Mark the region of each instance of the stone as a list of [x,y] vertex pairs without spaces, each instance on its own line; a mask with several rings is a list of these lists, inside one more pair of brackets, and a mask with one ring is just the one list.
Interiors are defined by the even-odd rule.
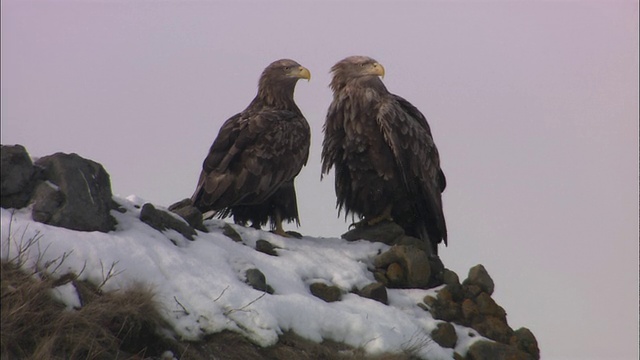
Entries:
[[49,222],[55,213],[62,205],[65,199],[64,194],[58,190],[58,187],[48,181],[39,183],[36,187],[32,197],[33,206],[32,211],[32,217],[34,221],[45,223],[49,223]]
[[486,270],[483,265],[479,264],[470,269],[467,279],[463,283],[463,285],[475,285],[479,287],[483,291],[492,296],[494,289],[494,283]]
[[385,285],[379,282],[377,283],[373,283],[366,286],[361,289],[358,293],[360,296],[380,302],[388,306],[388,296]]
[[510,338],[510,344],[525,352],[529,354],[536,360],[540,359],[540,352],[537,341],[535,337],[531,331],[527,328],[522,327],[514,331],[514,335]]
[[482,321],[473,323],[471,327],[479,332],[483,336],[501,343],[505,344],[509,344],[512,337],[514,333],[512,329],[508,326],[506,322],[496,317],[492,316],[485,316]]
[[405,272],[400,264],[396,262],[390,264],[387,268],[386,273],[386,277],[388,280],[390,286],[395,287],[403,287],[406,283]]
[[270,294],[274,293],[273,289],[267,284],[265,275],[258,269],[253,268],[249,269],[245,272],[245,282],[253,288],[259,291],[262,291]]
[[533,360],[532,356],[517,349],[517,348],[503,344],[484,340],[480,340],[473,343],[470,347],[466,355],[465,360],[485,360],[489,359],[494,360]]
[[390,245],[398,238],[404,235],[404,231],[400,226],[393,222],[385,221],[372,226],[359,226],[340,236],[347,241],[354,241],[363,239],[375,242],[381,242]]
[[195,230],[189,226],[186,222],[175,217],[170,213],[156,209],[151,203],[145,203],[140,212],[140,220],[144,222],[153,228],[159,231],[164,231],[168,229],[173,229],[189,240],[194,240],[194,236],[197,236]]
[[437,328],[431,332],[431,338],[442,347],[447,348],[454,348],[457,342],[458,338],[453,325],[447,322],[443,322],[438,324]]
[[329,285],[322,283],[312,283],[310,286],[310,290],[313,295],[327,302],[333,302],[341,300],[341,291],[338,287]]
[[242,238],[238,232],[230,225],[226,223],[225,224],[223,228],[223,234],[231,239],[236,242],[242,242]]
[[450,293],[453,300],[453,301],[458,302],[462,302],[464,299],[464,292],[463,287],[459,284],[448,284],[443,287],[443,289],[445,289]]
[[427,254],[423,251],[412,246],[400,245],[394,245],[387,251],[374,258],[374,266],[377,268],[384,268],[393,263],[398,263],[404,271],[405,277],[404,283],[397,287],[416,288],[428,288],[431,271]]
[[476,304],[470,299],[466,299],[462,302],[461,307],[462,313],[464,321],[462,324],[464,325],[468,325],[474,322],[477,317],[478,317],[480,313]]
[[182,218],[193,228],[199,230],[203,232],[208,232],[208,229],[204,226],[203,221],[203,215],[201,211],[194,207],[191,199],[187,198],[180,201],[169,206],[168,210],[178,215]]
[[482,291],[482,290],[479,286],[475,285],[464,284],[462,287],[463,297],[469,299],[475,299]]
[[478,310],[481,315],[487,315],[496,317],[506,322],[506,313],[504,309],[500,306],[486,293],[482,292],[477,296],[475,301],[477,305]]
[[438,320],[459,322],[462,316],[461,308],[460,304],[453,301],[450,293],[444,288],[438,292],[438,294],[436,298],[429,296],[424,297],[424,302],[429,306],[429,310],[434,318]]
[[[49,186],[62,194],[53,196],[49,190],[40,190],[45,196],[34,198],[30,201],[34,204],[33,213],[40,219],[47,218],[45,224],[81,231],[95,231],[108,232],[115,228],[115,220],[110,214],[110,210],[116,208],[112,195],[109,175],[99,163],[83,158],[76,154],[57,153],[39,159],[35,164],[43,169],[43,177],[49,182]],[[47,213],[46,217],[36,213]],[[59,201],[62,197],[63,201]]]
[[453,271],[448,269],[444,269],[443,272],[443,283],[447,285],[460,285],[460,283],[458,275]]
[[23,208],[28,204],[34,189],[34,179],[38,172],[26,150],[23,146],[19,145],[12,146],[0,145],[0,206],[3,208]]
[[262,239],[256,241],[256,248],[255,246],[256,251],[262,252],[262,253],[273,256],[277,256],[277,253],[274,245],[267,241]]

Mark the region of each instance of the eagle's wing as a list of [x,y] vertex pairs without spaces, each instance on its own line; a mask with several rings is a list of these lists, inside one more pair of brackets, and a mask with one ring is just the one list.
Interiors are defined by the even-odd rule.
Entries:
[[329,108],[323,130],[324,134],[321,157],[322,159],[322,175],[328,174],[330,170],[338,161],[342,160],[344,151],[343,144],[345,140],[345,130],[343,125],[344,121],[344,113],[337,108],[338,101],[333,101]]
[[208,155],[204,162],[202,173],[193,201],[216,210],[233,205],[252,204],[262,202],[276,191],[281,184],[297,175],[308,159],[310,130],[306,120],[300,115],[292,111],[284,110],[265,110],[258,112],[237,115],[225,122]]
[[416,202],[416,210],[425,218],[432,218],[439,229],[446,244],[446,226],[442,209],[441,193],[446,185],[446,181],[441,169],[438,151],[434,143],[429,126],[423,114],[406,100],[396,95],[391,95],[381,99],[376,120],[389,147],[390,147],[409,195],[422,200]]

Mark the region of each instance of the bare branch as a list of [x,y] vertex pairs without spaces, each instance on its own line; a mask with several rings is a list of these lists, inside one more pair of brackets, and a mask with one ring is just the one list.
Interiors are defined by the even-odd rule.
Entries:
[[245,305],[237,309],[232,309],[225,312],[224,315],[226,316],[234,312],[239,311],[243,311],[248,307],[262,298],[268,293],[264,292],[261,295],[255,299],[251,301]]
[[[190,314],[184,306],[184,305],[180,303],[176,297],[174,295],[174,299],[177,304],[182,308],[182,312],[186,313],[184,314],[186,315],[190,315]],[[180,312],[178,311],[173,311],[176,312]]]

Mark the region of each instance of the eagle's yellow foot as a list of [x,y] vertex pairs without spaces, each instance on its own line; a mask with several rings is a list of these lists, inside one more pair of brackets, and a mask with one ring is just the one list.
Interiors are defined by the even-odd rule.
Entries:
[[372,226],[376,225],[385,221],[393,222],[393,217],[392,219],[391,214],[392,206],[390,205],[385,208],[381,214],[372,218],[366,218],[356,223],[351,224],[349,228],[351,229],[352,227],[357,228],[361,228],[367,226]]
[[290,238],[293,236],[285,232],[282,226],[282,219],[279,213],[275,213],[275,220],[276,225],[274,230],[272,230],[272,233],[279,235],[286,238]]
[[281,228],[279,229],[277,228],[271,231],[274,234],[276,234],[286,238],[290,238],[294,237],[286,232]]

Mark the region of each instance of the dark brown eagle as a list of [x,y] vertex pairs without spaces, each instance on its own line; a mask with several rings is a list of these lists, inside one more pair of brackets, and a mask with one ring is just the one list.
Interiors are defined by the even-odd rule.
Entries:
[[221,219],[231,215],[236,223],[246,225],[249,220],[256,229],[269,222],[276,233],[286,236],[282,226],[282,220],[299,222],[294,179],[307,162],[310,143],[310,127],[293,98],[295,86],[299,79],[310,79],[310,71],[293,60],[281,59],[268,65],[260,77],[257,95],[246,109],[227,120],[222,126],[205,159],[196,190],[191,199],[195,207],[204,213],[213,209]]
[[335,188],[339,212],[344,208],[346,214],[355,214],[364,219],[358,225],[372,225],[385,220],[393,220],[401,226],[407,234],[430,242],[433,253],[437,255],[437,244],[443,241],[447,244],[447,231],[442,207],[441,192],[445,189],[446,181],[441,169],[438,151],[434,143],[429,125],[421,112],[406,100],[389,92],[380,78],[384,73],[384,67],[371,58],[362,56],[351,56],[337,63],[331,69],[333,76],[330,86],[333,91],[333,100],[329,108],[325,124],[322,154],[322,173],[326,174],[335,167]]

